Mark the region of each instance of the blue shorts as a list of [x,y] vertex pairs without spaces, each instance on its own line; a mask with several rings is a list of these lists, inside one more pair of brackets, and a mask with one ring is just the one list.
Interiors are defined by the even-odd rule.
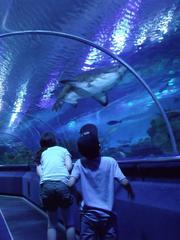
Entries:
[[[82,211],[81,225],[80,236],[80,240],[90,240],[88,239],[95,240],[117,240],[116,221],[115,215],[112,215],[110,212],[109,216],[106,211],[105,216],[102,216],[100,212],[100,211],[95,212],[97,210],[92,208],[87,210]],[[102,212],[103,213],[104,215],[104,212]]]
[[69,189],[67,185],[64,183],[60,181],[45,181],[45,182],[41,184],[41,197],[44,209],[48,211],[56,211],[58,207],[65,208],[69,207],[73,202],[73,198],[72,197]]

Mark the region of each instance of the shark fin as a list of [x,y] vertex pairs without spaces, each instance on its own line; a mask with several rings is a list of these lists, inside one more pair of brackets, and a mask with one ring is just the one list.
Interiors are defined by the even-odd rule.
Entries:
[[104,106],[108,105],[108,98],[106,93],[103,92],[97,95],[96,95],[92,97],[102,105]]
[[52,111],[53,111],[57,112],[60,107],[62,106],[62,102],[61,102],[57,100],[52,107]]

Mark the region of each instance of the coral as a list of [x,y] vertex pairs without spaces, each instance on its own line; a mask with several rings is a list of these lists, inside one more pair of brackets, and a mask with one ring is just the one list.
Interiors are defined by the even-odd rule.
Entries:
[[[151,121],[151,125],[149,129],[147,131],[148,135],[150,136],[151,142],[154,146],[161,148],[163,151],[163,152],[170,153],[172,152],[172,147],[170,141],[169,135],[167,131],[166,125],[162,117],[162,116],[159,115]],[[168,111],[167,114],[169,120],[171,124],[172,128],[176,141],[179,152],[180,150],[180,111]]]

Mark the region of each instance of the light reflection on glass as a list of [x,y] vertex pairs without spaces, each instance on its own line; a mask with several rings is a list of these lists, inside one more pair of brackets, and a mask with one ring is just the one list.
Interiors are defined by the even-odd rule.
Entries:
[[175,78],[173,78],[168,81],[168,86],[173,86],[175,83]]
[[142,45],[148,38],[151,42],[155,41],[159,41],[160,42],[164,39],[164,35],[167,34],[169,26],[173,18],[176,7],[174,4],[170,10],[165,12],[165,10],[163,11],[154,18],[149,19],[147,22],[140,27],[138,36],[135,41],[134,45],[138,47],[138,46]]
[[72,121],[68,122],[68,125],[67,125],[69,129],[74,129],[76,126],[76,121],[74,120],[70,120]]
[[121,13],[122,16],[115,25],[114,28],[112,35],[109,40],[112,42],[110,49],[117,54],[121,54],[124,49],[126,45],[127,39],[129,38],[132,28],[133,30],[134,25],[134,21],[138,11],[139,11],[141,0],[134,1],[130,0],[127,4],[126,6]]
[[99,50],[95,48],[91,47],[90,50],[90,51],[84,63],[85,64],[82,68],[83,71],[93,70],[95,68],[91,66],[93,65],[93,64],[101,61],[103,57],[102,54],[103,53]]
[[[103,57],[103,55],[102,51],[99,50],[93,47],[90,47],[89,53],[88,54],[84,63],[84,65],[81,69],[81,70],[86,71],[92,70],[96,67],[93,67],[93,64],[95,64],[101,61],[102,61]],[[105,42],[106,42],[108,37],[107,37],[106,33],[102,32],[99,32],[95,38],[98,39],[94,42],[98,45],[102,47],[104,46]]]
[[20,86],[20,90],[19,90],[17,95],[17,99],[14,104],[14,106],[12,112],[14,113],[12,113],[8,127],[12,127],[12,126],[15,122],[16,118],[17,119],[19,111],[20,113],[22,109],[22,108],[25,98],[25,97],[27,93],[27,86],[29,81],[26,81],[25,83]]
[[[6,79],[8,75],[11,70],[12,66],[10,61],[9,59],[5,59],[1,62],[0,73],[0,111],[2,110],[3,104],[3,99],[2,101],[5,91],[5,89]],[[8,57],[11,58],[11,56]]]
[[126,104],[130,107],[134,105],[135,104],[131,101]]
[[[114,53],[119,54],[123,51],[126,45],[126,42],[133,28],[134,21],[139,10],[141,2],[141,0],[129,0],[125,8],[118,13],[118,16],[115,17],[116,21],[113,26],[113,28],[108,25],[105,28],[103,32],[102,31],[97,34],[95,43],[96,43],[100,46],[104,47],[108,46]],[[94,69],[93,64],[101,62],[103,58],[102,52],[92,47],[91,47],[84,63],[84,65],[82,68],[83,71],[87,71],[93,69]],[[111,61],[114,62],[114,60]]]
[[48,84],[47,84],[45,89],[43,93],[42,92],[42,96],[38,105],[39,107],[44,108],[49,107],[47,106],[51,105],[51,100],[53,93],[57,87],[59,83],[59,78],[55,77],[51,78]]

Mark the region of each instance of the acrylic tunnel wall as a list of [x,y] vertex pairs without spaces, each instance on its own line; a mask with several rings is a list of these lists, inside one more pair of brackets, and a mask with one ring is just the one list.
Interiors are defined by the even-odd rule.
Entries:
[[[176,65],[178,60],[176,56],[177,48],[167,48],[167,43],[161,43],[158,47],[154,46],[124,57],[125,61],[110,51],[90,41],[71,35],[50,31],[21,31],[14,33],[6,33],[1,35],[2,53],[16,57],[13,51],[14,43],[23,45],[24,49],[19,63],[12,63],[11,71],[8,73],[7,82],[3,82],[5,87],[2,106],[1,156],[3,163],[16,163],[30,161],[30,157],[39,146],[38,142],[42,132],[47,130],[56,131],[61,144],[69,149],[74,159],[78,159],[76,144],[80,127],[87,123],[92,123],[97,125],[102,146],[103,154],[111,155],[117,159],[151,158],[156,156],[161,157],[177,155],[179,151],[179,125],[178,92],[178,71]],[[42,79],[40,67],[48,51],[48,47],[57,45],[66,48],[81,49],[72,56],[67,54],[66,59],[63,54],[58,54],[58,66],[53,66],[45,83]],[[96,58],[88,62],[88,56],[91,52]],[[81,59],[82,63],[74,64],[76,58]],[[49,66],[45,65],[44,71],[49,71]],[[38,51],[34,45],[39,45]],[[57,57],[52,55],[52,61]],[[136,75],[140,76],[140,82]],[[173,149],[173,141],[175,146]],[[170,128],[167,127],[167,122]]]
[[[180,70],[179,47],[180,33],[180,1],[176,0],[157,1],[153,0],[147,1],[136,0],[132,1],[106,0],[106,4],[96,0],[86,1],[56,1],[20,1],[0,1],[0,166],[0,239],[32,239],[46,239],[46,217],[43,211],[39,197],[39,181],[33,163],[35,153],[39,148],[39,140],[42,133],[46,131],[52,131],[56,133],[60,144],[69,150],[74,162],[80,157],[76,145],[80,128],[87,123],[92,123],[97,126],[103,155],[109,155],[115,158],[125,174],[132,183],[136,196],[134,201],[129,201],[123,189],[117,186],[115,209],[117,213],[119,239],[132,240],[179,240],[180,215],[179,211],[180,197],[179,179],[180,141]],[[78,234],[80,221],[78,205],[74,204],[72,213],[75,218],[75,224]],[[144,81],[145,85],[139,80],[136,74]],[[58,217],[61,223],[61,212]]]

